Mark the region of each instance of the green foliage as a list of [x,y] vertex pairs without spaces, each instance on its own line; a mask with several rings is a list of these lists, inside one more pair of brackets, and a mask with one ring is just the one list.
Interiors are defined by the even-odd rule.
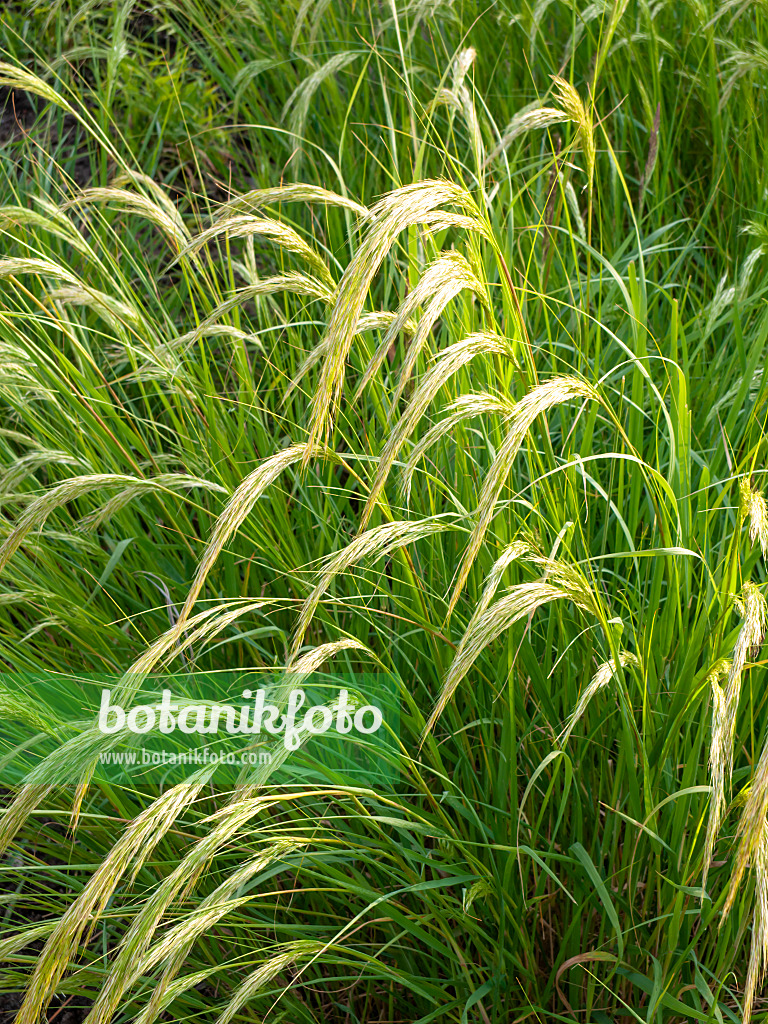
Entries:
[[7,671],[105,673],[130,681],[189,649],[201,669],[281,669],[315,650],[346,673],[380,662],[402,684],[402,782],[394,793],[343,786],[215,791],[203,775],[164,793],[89,783],[89,731],[68,737],[84,779],[76,794],[41,785],[7,795],[3,821],[3,991],[27,991],[20,1024],[75,994],[94,1003],[90,1020],[314,1021],[738,1020],[764,1008],[758,981],[768,950],[768,719],[763,682],[766,409],[767,405],[765,6],[695,2],[398,2],[173,0],[162,5],[54,0],[7,9],[0,83],[12,91],[3,122],[0,287],[0,655]]

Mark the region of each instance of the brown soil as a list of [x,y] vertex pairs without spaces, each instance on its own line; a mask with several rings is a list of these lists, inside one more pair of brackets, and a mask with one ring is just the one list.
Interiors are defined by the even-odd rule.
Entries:
[[[75,997],[56,998],[49,1008],[45,1020],[49,1022],[56,1022],[56,1024],[82,1024],[89,1012],[89,1006],[82,1000]],[[13,1024],[16,1015],[22,1004],[23,995],[14,993],[0,993],[0,1024]]]

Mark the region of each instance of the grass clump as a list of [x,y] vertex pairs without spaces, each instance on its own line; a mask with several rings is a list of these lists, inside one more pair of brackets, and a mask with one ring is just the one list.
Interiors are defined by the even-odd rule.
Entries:
[[[407,3],[95,3],[83,7],[58,0],[7,10],[0,81],[19,116],[3,120],[0,288],[0,656],[8,673],[109,675],[128,700],[149,673],[179,666],[301,675],[328,664],[348,673],[378,665],[401,690],[400,782],[392,789],[348,784],[215,787],[204,770],[177,787],[112,787],[93,770],[102,742],[89,721],[58,732],[60,751],[4,800],[2,991],[25,993],[16,1020],[30,1024],[76,997],[90,1005],[89,1024],[165,1019],[326,1021],[747,1020],[765,1014],[761,981],[768,956],[768,718],[764,690],[766,503],[766,177],[763,7],[745,4]],[[55,733],[51,709],[1,693],[0,709]],[[64,764],[74,785],[53,784]]]

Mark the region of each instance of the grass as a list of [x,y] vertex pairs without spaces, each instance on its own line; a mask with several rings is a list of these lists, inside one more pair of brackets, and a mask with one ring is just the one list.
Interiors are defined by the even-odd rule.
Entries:
[[[336,783],[221,792],[203,774],[174,789],[116,787],[88,774],[94,751],[85,725],[67,731],[63,757],[83,775],[81,787],[26,786],[7,793],[2,824],[2,992],[26,992],[18,1024],[54,1017],[73,998],[92,1006],[88,1021],[418,1022],[763,1020],[768,1006],[760,984],[768,953],[768,719],[764,683],[766,293],[765,8],[735,3],[418,2],[237,4],[176,0],[160,5],[52,2],[8,7],[1,31],[7,99],[2,164],[0,291],[0,540],[0,653],[6,673],[103,674],[133,687],[141,672],[174,665],[184,636],[199,668],[279,671],[306,656],[350,673],[381,664],[401,686],[401,780],[392,790]],[[6,718],[45,716],[46,708],[0,696]]]

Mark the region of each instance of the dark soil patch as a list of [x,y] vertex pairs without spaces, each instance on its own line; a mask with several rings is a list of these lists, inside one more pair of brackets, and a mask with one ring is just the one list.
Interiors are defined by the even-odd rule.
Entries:
[[[90,1007],[87,1003],[75,996],[54,1000],[49,1008],[45,1018],[47,1022],[56,1022],[56,1024],[81,1024],[87,1017]],[[12,1024],[22,1004],[23,995],[19,993],[0,993],[0,1024]]]
[[[33,128],[39,113],[30,98],[25,92],[0,86],[0,146],[12,144],[26,137]],[[88,153],[79,145],[80,127],[71,115],[66,115],[63,120],[63,132],[61,138],[63,142],[70,142],[76,155],[70,170],[73,180],[82,188],[92,181],[91,162]],[[48,150],[55,149],[60,137],[55,124],[51,129],[40,133],[35,139]]]
[[26,93],[11,89],[7,87],[0,87],[0,146],[12,139],[26,134],[33,124],[36,117],[36,111]]

